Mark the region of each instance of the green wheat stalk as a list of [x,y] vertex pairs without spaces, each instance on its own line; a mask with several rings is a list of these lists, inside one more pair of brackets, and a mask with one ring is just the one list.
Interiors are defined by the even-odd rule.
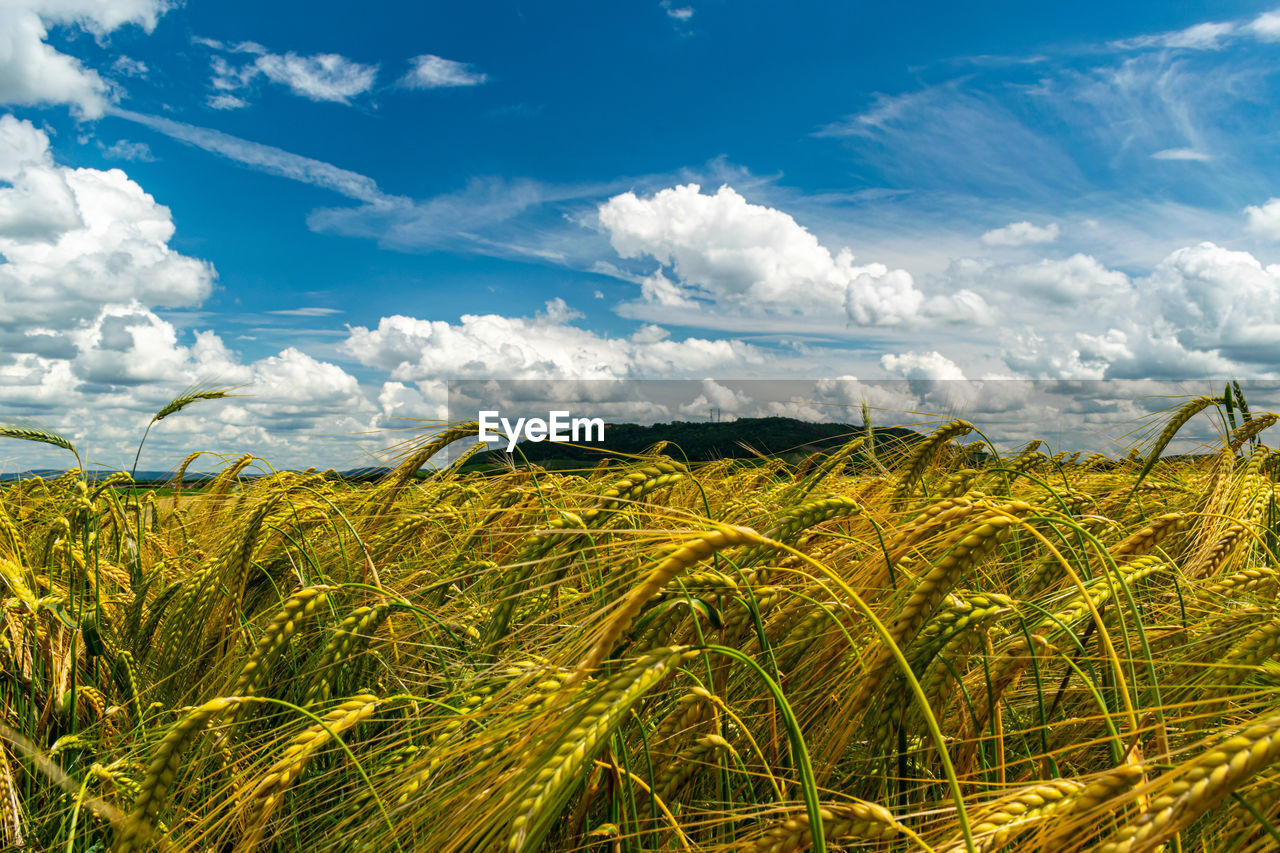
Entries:
[[204,400],[214,400],[229,397],[236,386],[228,387],[210,387],[192,386],[156,412],[148,424],[139,445],[131,472],[131,478],[135,476],[142,448],[153,425],[169,416],[177,413],[189,405]]

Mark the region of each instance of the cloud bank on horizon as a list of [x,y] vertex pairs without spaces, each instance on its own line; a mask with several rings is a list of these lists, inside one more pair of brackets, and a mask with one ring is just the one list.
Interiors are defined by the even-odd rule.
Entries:
[[[1245,2],[1073,15],[1071,28],[1044,16],[981,22],[965,43],[943,13],[907,50],[831,39],[852,12],[801,3],[778,34],[759,29],[767,9],[700,4],[596,11],[578,30],[549,10],[432,11],[390,2],[362,21],[328,21],[288,2],[270,11],[236,2],[210,7],[157,0],[12,0],[0,15],[0,420],[37,420],[75,435],[97,464],[122,465],[151,413],[185,386],[208,381],[240,386],[243,396],[174,418],[147,444],[151,467],[170,467],[188,451],[255,452],[277,465],[364,465],[414,418],[445,417],[445,379],[762,378],[1156,380],[1170,393],[1207,379],[1280,379],[1280,165],[1273,162],[1280,10]],[[56,463],[51,450],[3,446],[0,469]],[[879,28],[919,26],[885,9]],[[998,405],[973,399],[947,402],[952,412]],[[766,46],[780,61],[759,67]],[[903,406],[930,403],[925,390]]]

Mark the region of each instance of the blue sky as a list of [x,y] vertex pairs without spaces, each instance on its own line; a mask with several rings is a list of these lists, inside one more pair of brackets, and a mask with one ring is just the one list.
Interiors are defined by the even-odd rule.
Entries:
[[[154,466],[166,467],[190,449],[257,452],[279,464],[344,464],[381,445],[404,417],[441,417],[447,378],[826,377],[937,379],[1276,378],[1280,301],[1280,161],[1276,161],[1280,12],[1271,3],[1079,3],[1067,11],[1024,2],[892,4],[701,2],[414,4],[167,2],[163,0],[12,0],[0,19],[0,347],[0,402],[10,419],[36,420],[72,433],[100,463],[120,464],[154,408],[194,381],[240,384],[248,396],[167,422],[154,440]],[[44,450],[4,448],[0,467],[41,463]]]

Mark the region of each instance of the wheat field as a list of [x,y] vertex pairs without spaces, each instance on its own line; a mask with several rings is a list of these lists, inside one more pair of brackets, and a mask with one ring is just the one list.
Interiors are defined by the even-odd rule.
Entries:
[[[1235,412],[1229,396],[1187,401],[1126,459],[1046,453],[1036,444],[1001,458],[956,420],[898,452],[873,454],[865,439],[795,462],[684,464],[673,446],[572,473],[527,468],[466,474],[455,464],[415,477],[445,446],[473,444],[470,424],[412,446],[392,475],[360,487],[314,471],[249,476],[255,459],[232,460],[212,482],[163,496],[123,489],[125,474],[95,484],[74,468],[56,479],[26,478],[0,490],[0,837],[6,849],[86,851],[764,851],[843,850],[1266,851],[1280,846],[1280,629],[1276,452],[1262,443],[1276,416]],[[1163,453],[1191,418],[1220,419],[1223,439],[1195,456]]]

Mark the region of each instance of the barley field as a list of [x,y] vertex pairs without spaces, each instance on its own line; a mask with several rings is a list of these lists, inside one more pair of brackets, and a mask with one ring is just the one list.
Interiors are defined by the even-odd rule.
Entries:
[[[392,474],[360,487],[314,471],[247,477],[256,459],[233,460],[212,482],[159,499],[70,471],[55,479],[25,478],[0,491],[0,711],[0,837],[6,849],[86,851],[769,851],[1266,851],[1280,846],[1280,629],[1276,452],[1263,444],[1275,415],[1239,412],[1229,398],[1196,398],[1171,411],[1127,459],[1047,453],[1037,444],[1000,457],[959,419],[895,452],[877,452],[860,436],[838,451],[790,462],[684,464],[674,446],[572,473],[523,468],[478,475],[448,464],[415,478],[448,445],[473,445],[474,425],[462,425],[409,448]],[[1190,419],[1219,419],[1223,438],[1194,456],[1164,453]]]

